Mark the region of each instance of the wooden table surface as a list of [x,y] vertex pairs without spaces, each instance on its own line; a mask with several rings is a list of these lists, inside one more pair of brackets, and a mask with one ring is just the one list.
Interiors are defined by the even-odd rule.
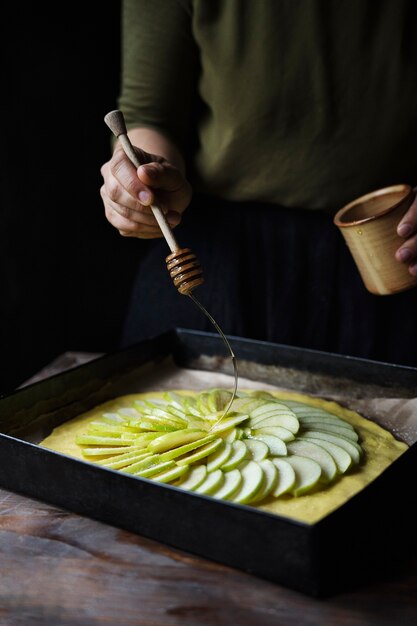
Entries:
[[[150,626],[285,626],[417,626],[417,554],[413,554],[401,569],[372,583],[323,600],[314,599],[286,588],[188,554],[122,530],[72,513],[0,488],[0,626],[18,625],[87,626],[99,624],[127,626],[133,625]],[[46,370],[47,375],[57,370],[54,366]]]

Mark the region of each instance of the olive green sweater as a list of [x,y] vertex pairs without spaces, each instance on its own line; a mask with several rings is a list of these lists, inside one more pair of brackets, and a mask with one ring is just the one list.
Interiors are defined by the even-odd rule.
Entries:
[[358,195],[387,184],[407,182],[415,185],[417,177],[417,48],[415,0],[125,0],[123,11],[123,70],[119,106],[124,112],[129,126],[157,127],[173,138],[187,156],[190,177],[196,189],[230,200],[271,202],[286,206],[316,209],[335,209]]

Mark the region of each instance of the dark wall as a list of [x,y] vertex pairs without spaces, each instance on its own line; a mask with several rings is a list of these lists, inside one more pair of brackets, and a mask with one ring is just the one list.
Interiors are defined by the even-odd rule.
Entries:
[[75,2],[65,4],[19,3],[8,8],[3,20],[3,44],[7,42],[3,55],[2,135],[0,249],[1,294],[0,305],[0,391],[9,391],[57,355],[67,350],[106,351],[116,347],[133,273],[139,261],[140,247],[137,241],[122,238],[105,220],[99,190],[101,184],[100,167],[110,154],[109,132],[103,121],[104,114],[116,106],[120,65],[119,2],[105,3],[105,14],[85,14],[85,3]]

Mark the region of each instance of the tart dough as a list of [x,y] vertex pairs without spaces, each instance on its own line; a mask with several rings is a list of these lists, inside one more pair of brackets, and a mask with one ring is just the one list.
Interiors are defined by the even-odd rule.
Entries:
[[[323,408],[351,424],[359,435],[359,442],[364,452],[364,458],[359,465],[354,467],[328,486],[323,486],[321,490],[296,497],[287,495],[276,498],[268,498],[260,504],[249,505],[261,510],[310,524],[315,523],[336,509],[380,475],[390,464],[409,448],[406,444],[395,439],[392,434],[375,423],[334,402],[293,392],[270,392],[273,396],[285,402],[286,399],[302,402],[313,407]],[[162,397],[163,392],[149,392],[122,396],[107,402],[57,427],[40,445],[46,448],[86,461],[79,446],[75,442],[76,436],[85,432],[89,422],[99,418],[103,412],[114,412],[119,408],[132,406],[132,401]],[[199,392],[176,390],[178,394],[195,395]]]

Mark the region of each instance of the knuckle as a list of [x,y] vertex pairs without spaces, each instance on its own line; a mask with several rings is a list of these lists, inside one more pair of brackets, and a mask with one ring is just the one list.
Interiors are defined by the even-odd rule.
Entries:
[[107,181],[107,193],[110,199],[114,201],[118,200],[120,196],[120,189],[119,184],[116,179],[112,178]]

